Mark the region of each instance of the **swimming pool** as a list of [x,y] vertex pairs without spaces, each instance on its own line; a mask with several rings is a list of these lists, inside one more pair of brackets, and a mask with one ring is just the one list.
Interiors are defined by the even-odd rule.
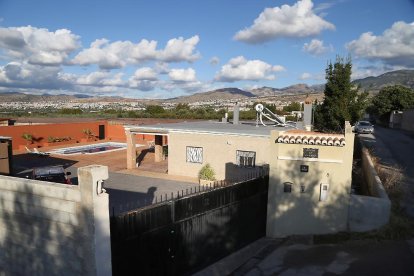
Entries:
[[[126,149],[127,146],[126,143],[106,142],[104,143],[100,143],[91,145],[71,147],[63,148],[51,151],[48,153],[55,154],[64,155],[85,154],[94,154],[105,153],[119,150]],[[139,146],[138,143],[137,146]]]

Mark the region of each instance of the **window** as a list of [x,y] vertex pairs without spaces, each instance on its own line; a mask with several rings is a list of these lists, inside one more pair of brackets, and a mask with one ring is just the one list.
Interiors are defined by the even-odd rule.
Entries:
[[255,162],[256,152],[250,151],[243,151],[237,150],[236,153],[236,163],[238,166],[245,167],[255,167]]
[[293,183],[289,182],[285,182],[284,184],[283,182],[284,193],[291,193],[292,191],[292,187]]
[[201,147],[195,147],[187,146],[186,149],[186,162],[193,163],[203,163],[203,148]]

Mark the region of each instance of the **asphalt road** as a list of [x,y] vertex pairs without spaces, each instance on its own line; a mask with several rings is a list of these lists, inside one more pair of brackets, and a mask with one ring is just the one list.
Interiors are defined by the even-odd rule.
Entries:
[[384,166],[397,168],[401,169],[404,175],[404,182],[406,189],[404,200],[402,203],[406,209],[407,213],[412,217],[414,217],[414,134],[404,131],[396,129],[391,129],[378,126],[375,126],[375,135],[365,134],[359,135],[364,144],[372,148],[376,156],[380,158],[379,162]]

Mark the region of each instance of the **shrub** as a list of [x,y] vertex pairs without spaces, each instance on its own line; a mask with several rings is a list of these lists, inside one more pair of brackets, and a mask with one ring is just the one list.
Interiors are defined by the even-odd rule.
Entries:
[[27,146],[30,142],[31,145],[33,142],[33,135],[28,133],[24,133],[22,136],[22,138],[26,140],[27,142]]
[[210,165],[211,164],[206,164],[200,169],[199,174],[199,179],[214,181],[215,179],[215,173],[213,169]]

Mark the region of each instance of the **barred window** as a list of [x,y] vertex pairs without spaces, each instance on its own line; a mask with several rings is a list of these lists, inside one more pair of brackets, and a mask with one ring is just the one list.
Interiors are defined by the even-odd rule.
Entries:
[[256,152],[250,151],[245,151],[237,150],[236,153],[236,163],[238,166],[245,167],[255,167],[255,164]]
[[186,149],[186,162],[193,163],[203,163],[203,148],[201,147],[195,147],[187,146]]

